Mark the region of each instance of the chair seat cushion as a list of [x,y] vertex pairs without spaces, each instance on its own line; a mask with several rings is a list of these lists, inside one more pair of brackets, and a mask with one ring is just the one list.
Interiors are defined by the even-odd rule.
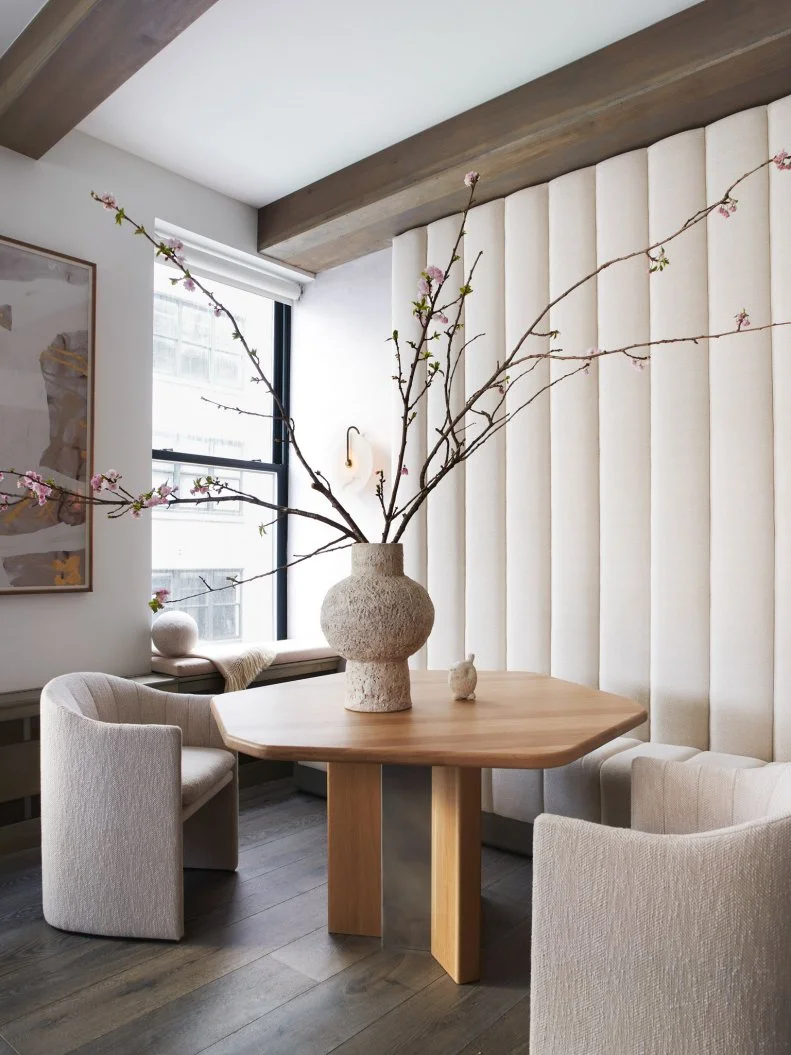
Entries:
[[195,747],[182,747],[182,807],[188,807],[206,794],[228,774],[235,764],[235,757],[233,753],[217,748]]

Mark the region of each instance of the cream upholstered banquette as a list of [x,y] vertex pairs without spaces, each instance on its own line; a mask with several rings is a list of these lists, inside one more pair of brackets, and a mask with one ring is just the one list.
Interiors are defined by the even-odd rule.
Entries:
[[[650,709],[646,727],[565,768],[549,772],[494,772],[485,784],[484,809],[527,822],[544,810],[628,826],[631,762],[644,756],[748,768],[791,759],[791,464],[791,328],[757,331],[769,321],[791,320],[791,174],[769,166],[738,190],[738,211],[727,220],[716,214],[666,247],[671,267],[650,275],[645,257],[610,269],[553,308],[547,325],[561,332],[556,344],[570,351],[732,329],[737,312],[748,309],[753,329],[734,338],[660,348],[643,371],[615,357],[551,389],[439,487],[407,538],[406,571],[427,585],[436,608],[435,629],[417,663],[442,668],[474,650],[479,667],[538,670],[633,697]],[[479,250],[483,252],[464,317],[466,337],[484,333],[471,347],[455,398],[461,400],[506,352],[552,296],[611,257],[663,238],[750,168],[791,144],[791,98],[782,99],[478,207],[469,215],[462,253],[450,279],[455,286]],[[419,271],[428,264],[446,265],[459,222],[452,217],[397,237],[393,244],[393,323],[407,339],[415,324],[410,305]],[[406,464],[418,464],[439,407],[433,400],[417,422]],[[564,369],[557,363],[538,367],[531,383],[541,388]]]

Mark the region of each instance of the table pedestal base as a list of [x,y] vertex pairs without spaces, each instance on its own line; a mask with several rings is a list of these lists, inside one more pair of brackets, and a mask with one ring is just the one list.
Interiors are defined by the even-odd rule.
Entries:
[[429,950],[458,984],[478,980],[480,969],[480,833],[481,773],[475,768],[332,763],[328,764],[328,794],[329,928],[330,932],[380,936],[388,946]]

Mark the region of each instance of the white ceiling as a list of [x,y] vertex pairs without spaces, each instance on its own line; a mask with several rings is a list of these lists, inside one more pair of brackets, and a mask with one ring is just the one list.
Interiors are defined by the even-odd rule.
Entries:
[[[221,0],[128,81],[80,125],[82,131],[250,204],[260,206],[383,148],[692,5],[691,0],[437,0],[432,3],[404,0],[395,5],[375,0]],[[0,43],[9,14],[24,22],[40,5],[39,0],[0,0]]]
[[0,56],[4,53],[17,37],[45,4],[47,0],[0,0]]

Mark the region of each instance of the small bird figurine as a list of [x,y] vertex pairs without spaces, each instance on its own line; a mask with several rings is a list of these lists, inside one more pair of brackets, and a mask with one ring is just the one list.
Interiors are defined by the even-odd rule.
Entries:
[[475,700],[475,688],[477,684],[477,672],[474,664],[475,654],[469,654],[466,660],[460,661],[452,665],[449,670],[448,682],[455,700]]

